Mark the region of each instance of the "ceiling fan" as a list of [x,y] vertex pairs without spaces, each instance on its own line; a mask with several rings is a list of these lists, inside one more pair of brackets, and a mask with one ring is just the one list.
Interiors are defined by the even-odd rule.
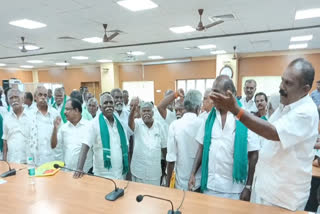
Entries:
[[27,51],[39,50],[43,48],[37,46],[37,45],[33,43],[29,43],[25,42],[25,37],[21,36],[23,37],[19,37],[21,38],[21,43],[19,43],[17,44],[22,46],[19,46],[20,51],[24,53],[29,52]]
[[[103,42],[111,42],[112,38],[113,39],[121,33],[123,31],[117,30],[115,30],[107,31],[107,26],[108,26],[107,24],[103,24],[104,31]],[[109,36],[108,37],[107,32],[113,32],[113,34],[112,34]]]
[[200,16],[200,20],[196,29],[198,31],[203,31],[207,29],[222,23],[225,22],[221,19],[217,19],[213,20],[213,22],[209,24],[205,25],[203,25],[202,20],[202,16],[204,9],[198,9],[198,12]]

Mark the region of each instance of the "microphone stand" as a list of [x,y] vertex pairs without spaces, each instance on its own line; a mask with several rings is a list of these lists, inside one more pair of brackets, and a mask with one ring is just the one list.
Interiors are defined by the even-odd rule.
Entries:
[[82,171],[72,169],[60,166],[61,165],[55,164],[54,163],[54,168],[60,168],[68,170],[75,172],[83,173],[84,174],[89,176],[96,177],[104,179],[111,181],[114,185],[115,187],[114,191],[111,192],[105,196],[105,199],[109,201],[114,201],[116,200],[124,195],[124,189],[118,188],[116,184],[112,179],[100,176],[89,174]]
[[2,161],[6,163],[7,163],[9,170],[10,171],[7,171],[1,174],[0,177],[4,178],[7,177],[11,176],[16,175],[16,170],[15,169],[11,169],[10,165],[7,161],[3,160],[0,161]]

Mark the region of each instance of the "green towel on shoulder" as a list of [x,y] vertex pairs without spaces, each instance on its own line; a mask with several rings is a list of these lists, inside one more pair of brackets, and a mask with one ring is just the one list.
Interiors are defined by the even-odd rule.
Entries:
[[[99,116],[100,133],[103,149],[103,153],[104,167],[108,169],[112,168],[111,161],[110,139],[110,137],[108,127],[102,113]],[[123,170],[122,174],[126,174],[127,173],[129,169],[128,156],[128,147],[125,133],[123,128],[118,118],[115,115],[113,116],[116,122],[117,128],[120,138],[121,147],[122,151],[123,166]]]
[[[61,118],[64,123],[68,122],[67,121],[66,115],[64,114],[66,102],[67,101],[67,97],[68,96],[64,95],[63,105],[61,110],[60,113]],[[55,101],[53,105],[51,106],[56,109],[58,108],[56,102]]]
[[[237,183],[241,183],[245,184],[247,179],[248,171],[248,160],[247,147],[248,129],[238,120],[236,120],[236,127],[235,136],[234,149],[233,172],[233,181]],[[205,132],[203,146],[202,162],[201,191],[202,192],[207,189],[208,175],[208,171],[209,151],[211,143],[211,137],[213,125],[216,118],[216,109],[213,107],[206,121],[205,126]],[[239,107],[242,104],[237,100]]]

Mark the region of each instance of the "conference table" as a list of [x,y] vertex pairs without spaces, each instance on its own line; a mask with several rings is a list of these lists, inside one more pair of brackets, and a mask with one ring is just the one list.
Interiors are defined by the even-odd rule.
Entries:
[[[7,182],[0,185],[0,214],[22,213],[27,214],[83,214],[104,213],[147,214],[166,214],[171,207],[170,203],[163,201],[145,197],[139,204],[136,200],[136,196],[140,194],[148,194],[168,199],[172,201],[176,210],[178,208],[185,192],[184,201],[180,209],[181,213],[203,213],[232,214],[236,213],[243,214],[278,214],[293,213],[287,210],[279,208],[254,204],[238,200],[232,200],[215,197],[193,192],[179,190],[119,180],[114,180],[121,189],[127,185],[124,196],[113,202],[105,200],[105,195],[114,190],[113,183],[105,179],[95,177],[86,175],[79,179],[73,179],[73,173],[60,171],[53,176],[43,177],[34,177],[35,185],[29,184],[29,177],[27,173],[26,165],[14,164],[10,164],[14,169],[22,169],[14,176],[4,178]],[[0,173],[4,172],[9,169],[5,162],[0,162]],[[295,213],[307,213],[300,211]]]

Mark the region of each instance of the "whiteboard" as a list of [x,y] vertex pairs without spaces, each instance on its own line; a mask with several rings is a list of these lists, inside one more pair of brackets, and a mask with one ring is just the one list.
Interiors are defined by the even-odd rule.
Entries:
[[268,96],[272,95],[273,94],[279,94],[279,88],[281,81],[281,76],[244,76],[242,79],[242,89],[241,87],[242,93],[241,92],[242,97],[245,96],[244,90],[243,90],[245,83],[245,81],[249,79],[253,79],[257,82],[257,86],[256,93],[263,92]]

